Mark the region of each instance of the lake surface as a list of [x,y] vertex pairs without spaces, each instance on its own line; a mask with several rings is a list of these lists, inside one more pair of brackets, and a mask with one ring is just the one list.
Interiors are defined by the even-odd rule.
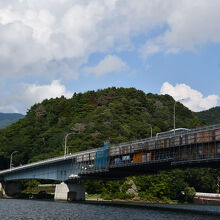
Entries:
[[[82,203],[59,202],[53,201],[24,200],[20,199],[0,199],[0,219],[3,220],[42,220],[40,219],[47,220],[60,220],[58,219],[65,220],[69,219],[82,220],[90,219],[93,220],[109,220],[137,220],[152,219],[157,220],[164,219],[168,220],[172,219],[185,220],[216,219],[220,219],[220,206],[207,206],[185,205],[181,206],[175,205],[149,205],[152,206],[147,208],[143,207],[136,207],[120,206],[102,205]],[[207,214],[203,211],[207,209],[207,212],[219,213],[219,215],[212,214],[208,213]],[[169,210],[169,208],[174,208],[177,207],[177,210]],[[194,210],[189,212],[189,209]],[[204,213],[200,213],[201,210]],[[196,209],[198,213],[195,212]]]

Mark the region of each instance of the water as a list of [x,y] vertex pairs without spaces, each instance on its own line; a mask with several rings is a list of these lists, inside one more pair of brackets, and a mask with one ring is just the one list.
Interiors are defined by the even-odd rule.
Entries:
[[[156,205],[152,208],[141,207],[136,207],[103,205],[99,205],[83,203],[75,203],[63,202],[47,201],[27,200],[5,199],[0,199],[0,220],[42,220],[40,219],[47,220],[66,220],[70,219],[79,220],[89,220],[87,219],[96,220],[131,220],[139,220],[152,219],[157,220],[164,219],[168,220],[172,219],[185,220],[197,220],[220,219],[220,214],[219,212],[219,216],[210,214],[191,212],[186,209],[198,210],[196,211],[207,209],[207,211],[216,213],[219,211],[220,212],[220,207],[216,206],[184,206]],[[178,210],[165,210],[166,206],[170,208],[171,207],[178,207]]]

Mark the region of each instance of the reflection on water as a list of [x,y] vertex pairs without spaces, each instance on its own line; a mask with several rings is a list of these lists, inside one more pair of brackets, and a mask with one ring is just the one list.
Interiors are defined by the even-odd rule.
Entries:
[[[201,219],[220,219],[220,215],[218,216],[212,215],[208,215],[186,211],[178,211],[164,210],[159,207],[155,209],[140,208],[136,207],[118,206],[100,205],[81,203],[58,202],[50,201],[24,200],[7,199],[0,199],[0,220],[17,220],[21,219],[26,220],[36,219],[39,220],[62,219],[60,220],[71,219],[81,220],[88,219],[97,220],[101,219],[106,220],[110,219],[115,220],[119,219],[122,220],[126,220],[157,219],[178,219],[178,220],[182,219],[187,220],[196,219],[200,220]],[[210,207],[210,211],[220,208],[220,207]],[[200,209],[201,205],[197,208]],[[192,206],[192,207],[196,207],[198,206]]]

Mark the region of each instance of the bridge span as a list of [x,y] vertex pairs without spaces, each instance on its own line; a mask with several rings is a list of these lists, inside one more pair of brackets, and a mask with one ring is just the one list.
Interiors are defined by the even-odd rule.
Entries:
[[68,197],[74,199],[84,199],[84,188],[78,184],[80,179],[120,179],[128,176],[132,176],[144,174],[155,173],[164,169],[171,169],[179,167],[185,168],[188,167],[220,167],[220,124],[214,125],[192,129],[180,128],[162,133],[158,133],[155,137],[133,141],[111,146],[109,142],[105,142],[103,147],[86,151],[76,153],[28,164],[21,166],[6,170],[0,171],[0,180],[4,192],[9,194],[13,191],[17,192],[19,190],[12,190],[15,186],[15,181],[26,179],[44,179],[59,180],[67,184],[57,185],[55,196],[57,199],[61,198],[68,199]]

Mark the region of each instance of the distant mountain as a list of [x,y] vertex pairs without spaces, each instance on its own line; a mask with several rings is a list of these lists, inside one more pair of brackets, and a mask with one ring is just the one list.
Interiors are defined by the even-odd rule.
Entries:
[[196,113],[197,117],[198,117],[205,122],[209,124],[215,124],[220,123],[220,106],[215,107],[208,110],[199,112]]
[[20,119],[21,118],[25,117],[24,116],[24,115],[16,113],[0,113],[0,129],[4,128]]

